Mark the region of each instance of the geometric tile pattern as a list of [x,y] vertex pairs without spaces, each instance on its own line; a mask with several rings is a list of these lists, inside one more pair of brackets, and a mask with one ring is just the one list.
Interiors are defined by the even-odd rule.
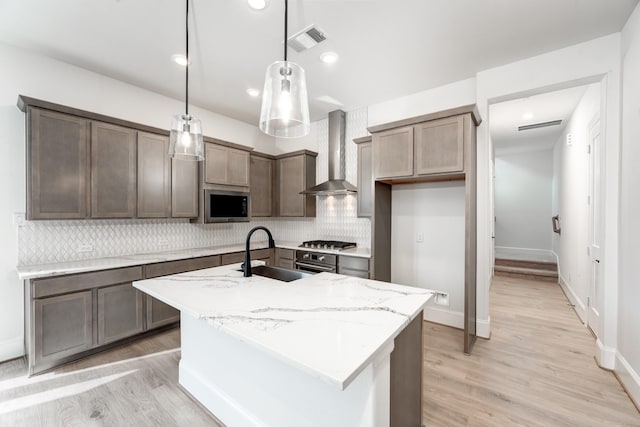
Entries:
[[[284,219],[276,218],[253,220],[249,223],[217,224],[193,224],[183,219],[71,220],[63,221],[26,221],[18,229],[18,249],[19,265],[29,265],[116,256],[235,244],[242,243],[248,231],[254,226],[263,225],[271,230],[276,240],[297,241],[323,239],[353,241],[363,247],[370,247],[370,220],[366,218],[357,218],[356,195],[321,197],[317,199],[317,218]],[[357,184],[357,148],[351,139],[367,135],[367,108],[347,112],[346,131],[346,178],[353,184]],[[317,183],[327,180],[327,153],[328,149],[327,120],[317,122],[319,153],[317,167]],[[264,234],[256,235],[256,241],[265,240]]]

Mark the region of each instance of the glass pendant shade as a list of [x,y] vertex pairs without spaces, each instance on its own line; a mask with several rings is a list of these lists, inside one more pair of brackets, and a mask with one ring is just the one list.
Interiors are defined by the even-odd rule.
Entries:
[[201,121],[193,116],[185,114],[174,115],[170,133],[169,155],[174,158],[184,160],[196,160],[194,161],[204,160],[204,148]]
[[267,68],[263,93],[260,121],[259,126],[262,131],[270,136],[288,138],[307,136],[310,130],[310,123],[305,73],[302,67],[295,63],[287,61],[276,61]]

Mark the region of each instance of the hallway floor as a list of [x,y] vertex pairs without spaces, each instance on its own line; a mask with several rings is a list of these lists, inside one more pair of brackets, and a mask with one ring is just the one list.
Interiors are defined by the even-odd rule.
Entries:
[[437,324],[425,323],[424,334],[425,346],[423,398],[424,426],[640,426],[640,415],[612,373],[599,368],[594,361],[594,339],[569,305],[559,286],[554,283],[495,276],[490,293],[492,336],[490,340],[478,339],[471,357],[462,353],[462,331]]

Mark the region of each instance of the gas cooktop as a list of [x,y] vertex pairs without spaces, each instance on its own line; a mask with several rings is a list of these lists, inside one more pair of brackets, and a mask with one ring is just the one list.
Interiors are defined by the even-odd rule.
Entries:
[[300,247],[309,248],[337,250],[343,250],[357,247],[356,243],[350,242],[337,241],[327,240],[313,240],[311,241],[306,241],[301,244]]

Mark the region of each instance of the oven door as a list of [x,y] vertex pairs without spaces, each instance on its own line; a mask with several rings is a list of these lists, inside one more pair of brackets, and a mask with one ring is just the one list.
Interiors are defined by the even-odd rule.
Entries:
[[316,273],[325,272],[336,273],[336,266],[326,265],[322,265],[301,261],[296,261],[295,266],[296,270],[298,270],[314,274]]

